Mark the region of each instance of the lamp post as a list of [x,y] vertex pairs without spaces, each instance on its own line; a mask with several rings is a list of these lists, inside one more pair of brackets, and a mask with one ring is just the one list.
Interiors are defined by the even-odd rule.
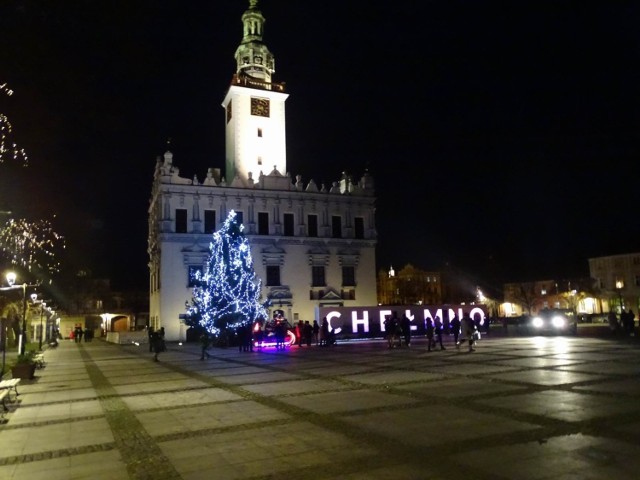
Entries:
[[[6,322],[2,322],[2,332],[0,333],[2,342],[2,370],[0,376],[1,379],[4,376],[6,363],[6,338],[7,334],[6,327]],[[14,284],[16,276],[14,272],[8,272],[6,275],[6,279],[9,287],[0,288],[0,290],[9,290],[14,288],[13,284]]]
[[618,293],[620,306],[620,311],[622,314],[623,307],[623,303],[622,290],[624,287],[624,281],[620,280],[616,280],[615,285],[615,287]]
[[19,353],[24,354],[26,349],[27,331],[26,323],[27,301],[26,293],[27,283],[22,283],[23,306],[22,321],[22,325],[19,344]]
[[10,289],[17,288],[22,288],[23,294],[22,326],[19,338],[19,354],[24,354],[26,346],[26,313],[27,307],[26,290],[27,286],[26,282],[21,285],[15,285],[16,278],[16,274],[13,272],[9,272],[6,276],[7,281]]
[[26,347],[26,328],[27,330],[26,323],[27,299],[26,292],[27,287],[33,287],[38,285],[28,285],[26,282],[21,285],[15,285],[16,280],[17,276],[14,272],[9,272],[6,274],[6,278],[9,285],[10,286],[4,289],[8,290],[20,288],[22,289],[22,323],[21,332],[19,338],[19,354],[24,354]]
[[49,312],[51,311],[50,307],[47,307],[47,303],[42,299],[37,301],[37,294],[33,292],[30,296],[33,304],[40,304],[40,319],[39,342],[39,350],[42,351],[42,345],[43,341],[44,333],[43,319],[45,312]]

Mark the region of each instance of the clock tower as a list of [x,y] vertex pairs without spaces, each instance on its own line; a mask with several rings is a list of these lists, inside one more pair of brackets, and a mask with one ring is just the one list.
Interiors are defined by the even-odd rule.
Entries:
[[222,104],[225,111],[225,122],[226,166],[225,177],[227,184],[233,184],[238,178],[243,186],[250,187],[259,180],[261,174],[267,175],[275,169],[284,176],[287,172],[286,159],[285,107],[287,96],[284,83],[272,83],[275,63],[274,57],[263,41],[265,19],[258,7],[258,0],[249,0],[249,7],[242,16],[243,30],[243,38],[235,53],[236,70]]

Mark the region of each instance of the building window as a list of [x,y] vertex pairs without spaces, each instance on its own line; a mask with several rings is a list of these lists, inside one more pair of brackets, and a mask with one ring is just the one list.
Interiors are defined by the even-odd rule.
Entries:
[[308,215],[307,220],[307,224],[308,236],[311,237],[318,237],[318,219],[317,215]]
[[187,209],[176,209],[175,214],[175,233],[187,233]]
[[215,210],[211,210],[205,209],[204,212],[204,233],[211,234],[215,232],[216,226],[216,214]]
[[258,128],[257,136],[261,138],[263,137],[263,133],[262,128]]
[[258,212],[258,234],[261,235],[269,235],[269,217],[267,212]]
[[266,286],[280,286],[280,266],[276,266],[268,265],[266,268]]
[[312,266],[312,286],[317,287],[326,286],[325,277],[325,266]]
[[363,239],[365,238],[364,231],[364,218],[362,217],[355,217],[355,238],[358,239]]
[[240,211],[236,211],[236,221],[238,224],[239,225],[243,224],[243,212]]
[[356,286],[355,279],[355,266],[342,266],[342,286]]
[[635,286],[640,286],[640,275],[636,275],[635,278]]
[[355,290],[353,289],[343,289],[341,292],[341,298],[344,300],[355,300]]
[[258,156],[257,161],[258,166],[262,166],[262,157],[260,156]]
[[195,276],[197,272],[203,273],[202,272],[204,267],[200,266],[189,266],[188,269],[188,279],[187,284],[189,288],[195,287],[201,284],[197,281]]
[[341,220],[343,219],[339,216],[332,216],[332,237],[335,238],[342,238],[342,225]]
[[284,235],[287,236],[294,236],[294,215],[291,213],[285,213],[284,216]]

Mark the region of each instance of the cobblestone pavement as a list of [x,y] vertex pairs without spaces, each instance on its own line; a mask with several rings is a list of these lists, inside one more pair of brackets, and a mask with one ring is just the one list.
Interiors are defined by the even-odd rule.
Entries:
[[640,341],[577,337],[484,337],[473,354],[449,344],[444,351],[427,352],[423,339],[416,339],[411,348],[390,349],[382,342],[342,344],[330,348],[294,347],[285,351],[239,352],[235,349],[211,349],[211,358],[201,362],[198,345],[171,344],[155,363],[146,346],[108,344],[100,340],[79,344],[66,341],[45,353],[46,365],[32,381],[23,381],[0,426],[0,479],[93,479],[319,479],[415,480],[432,479],[637,479],[640,473]]

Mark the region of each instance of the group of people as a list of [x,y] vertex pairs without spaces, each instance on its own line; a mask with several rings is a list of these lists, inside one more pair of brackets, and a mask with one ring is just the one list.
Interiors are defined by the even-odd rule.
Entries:
[[631,308],[626,311],[621,308],[620,319],[613,310],[609,312],[608,320],[610,328],[614,334],[622,333],[628,336],[634,335],[635,331],[635,314]]
[[392,315],[385,318],[384,323],[384,330],[387,335],[388,348],[392,348],[401,347],[404,340],[404,346],[411,347],[411,328],[410,320],[406,314],[403,314],[402,318],[398,318],[397,312],[395,310]]
[[75,343],[80,343],[84,337],[84,342],[91,342],[93,338],[93,330],[89,328],[83,328],[80,324],[76,324],[74,328],[70,334],[70,339],[73,339]]
[[296,344],[300,347],[305,345],[310,346],[313,344],[317,346],[327,346],[335,344],[335,335],[333,331],[329,329],[329,324],[327,318],[324,317],[321,324],[316,320],[314,320],[312,325],[309,320],[305,321],[300,320],[295,326]]
[[236,333],[237,331],[238,343],[238,348],[239,352],[253,352],[253,333],[251,325],[246,324],[238,327]]
[[[320,325],[315,319],[312,324],[308,321],[299,320],[295,327],[296,344],[300,347],[305,345],[328,346],[335,344],[335,332],[329,328],[329,321],[324,317]],[[455,346],[459,349],[462,344],[467,343],[469,352],[475,351],[476,342],[480,337],[476,322],[469,316],[468,312],[464,312],[461,320],[455,313],[449,322],[449,332],[453,335]],[[405,313],[399,318],[395,310],[392,315],[386,317],[384,323],[384,329],[386,333],[389,349],[404,346],[411,347],[411,321]],[[259,321],[255,326],[247,325],[240,326],[236,331],[238,339],[238,348],[240,352],[253,352],[255,340],[259,346],[265,333]],[[425,319],[427,343],[427,351],[435,350],[438,345],[441,350],[447,350],[442,339],[445,333],[445,327],[440,316]],[[264,325],[265,330],[272,332],[276,342],[275,349],[280,350],[285,349],[286,344],[285,340],[289,324],[284,318],[274,315],[273,320]],[[158,354],[166,350],[164,337],[165,333],[163,326],[158,331],[149,326],[149,351],[154,353],[154,361],[158,361]],[[204,330],[199,337],[201,348],[201,354],[200,361],[210,357],[208,350],[212,342],[212,337]],[[632,326],[634,316],[633,312],[629,311],[631,315]]]
[[[455,313],[449,322],[449,332],[453,335],[456,348],[459,349],[464,342],[468,342],[468,351],[471,352],[475,351],[476,342],[481,337],[476,323],[467,312],[463,312],[461,320]],[[392,315],[385,318],[384,327],[389,348],[401,347],[404,340],[404,346],[411,347],[411,322],[405,313],[400,319],[395,311]],[[443,336],[445,333],[445,327],[441,318],[437,315],[434,319],[428,318],[425,321],[425,326],[427,341],[427,351],[435,350],[438,345],[441,350],[446,350],[443,341]]]

